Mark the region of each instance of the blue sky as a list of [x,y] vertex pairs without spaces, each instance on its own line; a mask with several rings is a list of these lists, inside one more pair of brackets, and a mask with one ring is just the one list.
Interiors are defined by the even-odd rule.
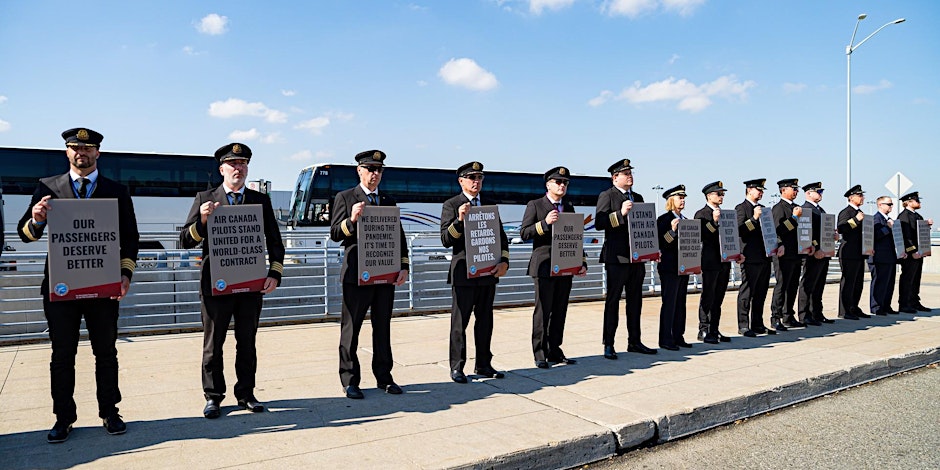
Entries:
[[697,208],[701,186],[720,179],[730,188],[729,202],[743,198],[743,179],[798,177],[802,183],[820,180],[831,190],[823,204],[834,209],[843,206],[845,183],[846,49],[858,14],[865,13],[856,42],[886,23],[903,16],[907,22],[887,27],[854,52],[852,64],[853,183],[861,183],[872,197],[885,193],[884,183],[899,170],[926,196],[925,211],[930,213],[940,169],[935,138],[940,126],[940,1],[540,0],[229,2],[182,1],[144,2],[93,1],[7,1],[0,3],[0,146],[60,147],[59,132],[74,126],[88,126],[105,134],[104,149],[206,154],[231,141],[244,141],[255,151],[249,177],[272,180],[275,189],[290,190],[299,168],[317,162],[351,162],[356,152],[377,147],[389,153],[388,164],[452,168],[479,159],[491,170],[543,171],[561,163],[577,173],[603,175],[610,162],[629,157],[636,167],[636,190],[652,198],[651,186],[687,184]]

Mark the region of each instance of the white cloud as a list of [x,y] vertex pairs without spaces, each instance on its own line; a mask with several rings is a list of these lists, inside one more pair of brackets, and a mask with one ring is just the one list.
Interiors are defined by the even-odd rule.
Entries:
[[803,83],[790,83],[788,82],[783,84],[783,89],[785,93],[799,93],[803,91],[807,88],[807,85]]
[[356,116],[352,113],[347,113],[339,111],[333,111],[326,113],[326,117],[335,119],[341,121],[350,121]]
[[281,111],[271,109],[260,102],[247,102],[243,100],[234,98],[230,98],[225,101],[218,101],[211,103],[208,112],[210,116],[221,118],[229,118],[237,116],[252,116],[263,117],[267,121],[273,123],[283,123],[287,121],[287,114]]
[[602,12],[610,16],[625,16],[634,19],[646,13],[653,12],[661,8],[667,12],[679,14],[681,16],[688,16],[695,12],[696,8],[705,3],[706,0],[608,0],[601,7]]
[[539,16],[545,9],[557,11],[567,7],[573,4],[575,0],[529,0],[529,12]]
[[295,90],[281,90],[281,94],[286,97],[289,97],[297,95]]
[[183,53],[190,56],[197,56],[206,54],[206,52],[204,51],[200,51],[194,50],[196,49],[191,46],[186,45],[182,49]]
[[859,94],[869,94],[878,91],[891,88],[893,87],[893,84],[887,80],[882,79],[877,85],[858,85],[853,88],[854,93]]
[[696,8],[705,3],[706,0],[661,0],[663,6],[666,11],[676,12],[681,16],[688,16],[692,14]]
[[6,96],[0,95],[0,104],[6,103],[5,102],[9,99]]
[[443,65],[437,74],[448,84],[473,90],[482,91],[490,90],[496,88],[499,84],[494,74],[491,73],[479,66],[474,60],[467,58],[462,58],[458,59],[452,59]]
[[640,82],[636,82],[630,87],[624,89],[615,97],[612,92],[605,90],[598,96],[592,99],[587,103],[592,106],[599,106],[611,100],[624,100],[634,104],[664,101],[675,101],[679,110],[694,112],[699,112],[711,105],[713,97],[720,97],[728,99],[747,99],[747,90],[757,85],[752,81],[740,81],[733,75],[727,75],[707,83],[697,85],[685,79],[678,80],[673,77],[643,86]]
[[334,155],[333,152],[320,150],[315,153],[315,157],[320,160],[323,160],[332,159]]
[[321,135],[323,131],[330,123],[330,119],[325,116],[321,116],[305,121],[303,121],[294,126],[294,129],[301,129],[310,131],[314,135]]
[[8,122],[1,119],[0,120],[0,132],[6,132],[10,130],[12,125]]
[[229,139],[237,141],[249,141],[258,139],[260,136],[260,132],[256,128],[252,128],[245,131],[241,130],[237,130],[233,131],[229,134]]
[[312,152],[308,150],[304,150],[293,154],[288,157],[289,160],[298,161],[307,161],[312,160],[313,156]]
[[668,64],[671,65],[675,64],[680,58],[681,56],[677,54],[673,54],[668,61]]
[[202,18],[196,27],[199,32],[210,35],[219,35],[223,34],[227,31],[228,17],[212,13]]
[[280,132],[272,132],[260,138],[260,142],[267,144],[278,143],[286,141],[282,137]]

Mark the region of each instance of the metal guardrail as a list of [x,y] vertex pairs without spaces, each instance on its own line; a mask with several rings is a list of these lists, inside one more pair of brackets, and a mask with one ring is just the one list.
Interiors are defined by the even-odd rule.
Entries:
[[[200,250],[167,249],[141,251],[130,293],[121,303],[119,325],[121,335],[201,329],[201,310],[199,294]],[[342,297],[341,285],[338,280],[344,250],[320,233],[284,231],[285,244],[315,248],[287,248],[282,286],[266,296],[260,322],[267,325],[340,318]],[[43,277],[45,253],[37,251],[4,252],[0,260],[0,344],[47,338],[46,323],[38,287]],[[451,287],[446,283],[450,251],[442,247],[438,234],[416,234],[409,237],[412,266],[408,281],[396,289],[395,314],[445,312],[451,309]],[[526,273],[532,244],[512,244],[510,248],[510,270],[500,281],[495,302],[497,306],[534,305],[532,280]],[[604,240],[602,234],[591,234],[585,238],[589,269],[585,277],[575,277],[571,297],[575,301],[604,299],[607,274],[597,260]],[[656,296],[660,288],[655,263],[648,263],[643,293]],[[141,234],[147,239],[163,241],[165,246],[175,246],[178,234],[173,232]],[[740,266],[733,265],[729,287],[736,288],[740,283]],[[840,277],[838,261],[830,264],[829,280]],[[701,282],[697,276],[691,276],[689,289],[696,292]]]

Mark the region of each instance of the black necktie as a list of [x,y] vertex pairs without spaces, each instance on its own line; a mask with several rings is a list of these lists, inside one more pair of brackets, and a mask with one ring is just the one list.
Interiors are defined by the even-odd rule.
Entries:
[[80,199],[85,199],[87,196],[87,192],[89,181],[87,178],[82,178],[80,184],[80,186],[78,190],[78,195]]
[[377,205],[377,195],[374,193],[369,193],[368,196],[369,203],[372,205]]
[[476,197],[474,197],[471,202],[471,205],[475,207],[480,205],[479,199]]
[[561,202],[555,204],[556,209],[559,213],[563,212],[563,206]]
[[632,203],[634,200],[633,195],[631,190],[626,193],[627,199],[629,199]]
[[233,205],[237,205],[241,204],[242,200],[242,194],[237,192],[232,192],[231,195],[232,199],[232,203]]

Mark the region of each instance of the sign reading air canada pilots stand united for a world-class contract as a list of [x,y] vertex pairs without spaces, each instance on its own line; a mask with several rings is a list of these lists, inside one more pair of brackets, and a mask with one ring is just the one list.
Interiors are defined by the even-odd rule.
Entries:
[[119,208],[117,199],[60,199],[51,199],[47,218],[48,228],[48,250],[50,301],[59,301],[115,297],[120,295],[121,286]]
[[358,265],[358,285],[393,284],[397,279],[401,266],[400,221],[400,209],[395,206],[379,206],[365,205],[357,223]]
[[806,210],[804,214],[798,217],[797,222],[797,238],[799,254],[808,254],[812,249],[813,233],[812,214],[810,210]]
[[760,223],[765,255],[769,257],[777,255],[778,239],[771,209],[762,206],[762,209],[759,218]]
[[720,228],[719,233],[722,262],[735,261],[741,259],[741,244],[739,236],[736,211],[734,210],[721,210],[719,221]]
[[583,263],[583,235],[584,215],[575,213],[558,213],[558,219],[553,223],[552,234],[551,259],[551,276],[569,276],[579,273]]
[[495,274],[497,264],[501,256],[501,239],[498,231],[501,226],[497,205],[470,207],[464,218],[464,227],[467,271],[467,278],[473,278]]
[[630,238],[630,244],[631,262],[659,261],[660,257],[658,230],[654,203],[634,203],[627,215],[627,221]]
[[831,214],[826,213],[821,214],[820,225],[821,223],[820,232],[819,249],[825,257],[834,257],[836,254],[836,248],[835,248],[837,236],[836,227],[836,214]]
[[930,225],[925,220],[917,220],[917,228],[918,252],[923,256],[932,256],[930,234]]
[[267,268],[265,260],[265,241],[262,206],[257,204],[246,205],[223,205],[216,208],[207,218],[207,225],[210,271],[212,278],[212,295],[224,295],[247,292],[258,292],[262,290],[267,276]]
[[682,219],[678,221],[677,229],[678,241],[678,275],[700,274],[702,272],[701,267],[701,253],[702,249],[701,232],[701,221],[697,219]]

